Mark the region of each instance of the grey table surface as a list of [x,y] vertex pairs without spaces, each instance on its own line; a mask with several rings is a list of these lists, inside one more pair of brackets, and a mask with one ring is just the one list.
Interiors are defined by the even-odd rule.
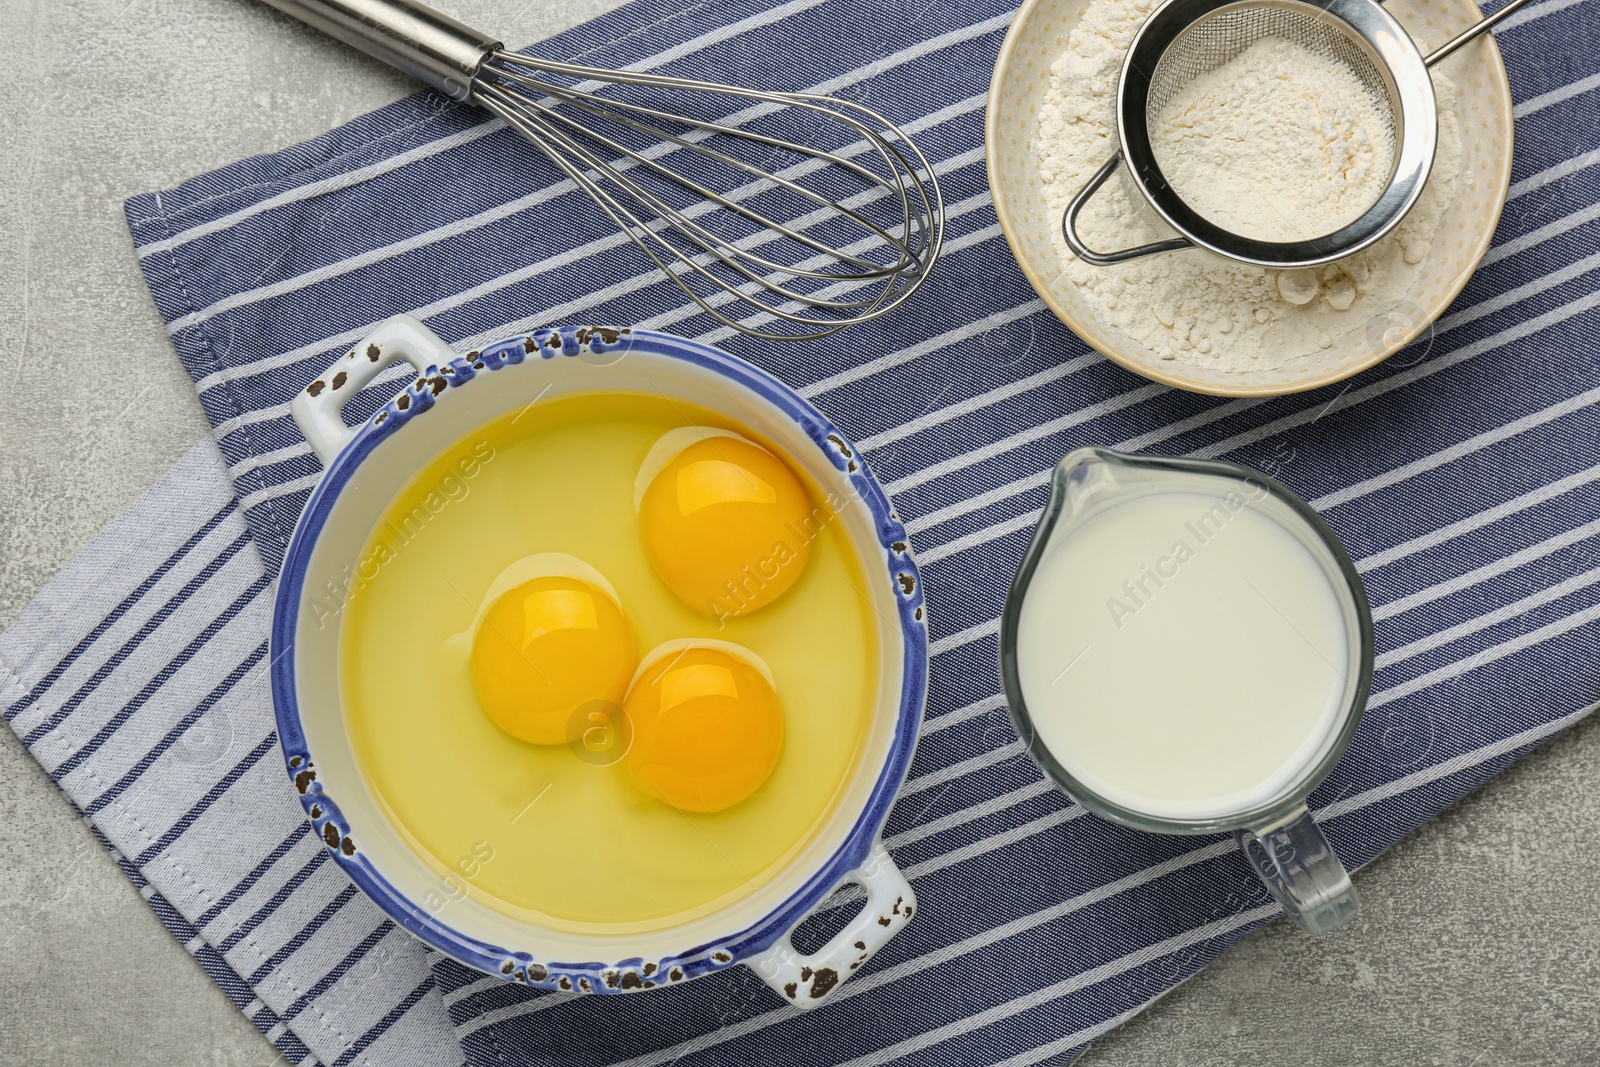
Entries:
[[[54,573],[208,429],[141,280],[123,221],[121,201],[243,157],[296,143],[411,91],[406,81],[248,0],[0,0],[0,318],[0,625],[8,624]],[[1600,1055],[1600,724],[1590,722],[1536,755],[1357,876],[1367,907],[1352,928],[1313,940],[1280,921],[1104,1041],[1081,1062],[1094,1065],[1351,1064],[1470,1067],[1511,1064],[1595,1065]],[[163,928],[9,730],[0,730],[0,1063],[266,1067],[279,1057]],[[445,0],[438,6],[516,41],[533,41],[615,5],[616,0]]]

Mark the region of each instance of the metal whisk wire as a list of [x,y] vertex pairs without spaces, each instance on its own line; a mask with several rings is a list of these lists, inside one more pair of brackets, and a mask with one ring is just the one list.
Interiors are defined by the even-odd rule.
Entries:
[[[787,339],[823,337],[897,307],[920,285],[940,248],[942,207],[936,182],[919,180],[919,174],[933,175],[926,159],[904,133],[895,134],[915,157],[915,163],[878,131],[896,128],[863,104],[825,97],[744,89],[661,75],[615,73],[496,50],[480,72],[472,98],[522,133],[603,209],[623,233],[704,310],[732,328],[763,337]],[[838,153],[766,135],[725,121],[693,118],[563,85],[533,71],[571,78],[740,97],[765,105],[802,109],[838,123],[857,137],[856,147],[874,152],[887,168],[888,177]],[[731,318],[688,284],[690,272],[760,312],[807,329],[808,333],[770,333]],[[750,179],[743,187],[723,194],[660,162],[659,156],[679,149]],[[706,144],[720,135],[790,153],[807,161],[774,173]],[[824,242],[803,232],[835,220],[844,222],[869,244],[889,246],[893,260],[876,260]],[[852,174],[866,186],[844,203],[803,185],[794,179],[825,165]],[[746,203],[775,188],[816,206],[809,214],[787,221],[772,218]],[[649,138],[662,149],[641,151],[561,113],[561,103]],[[735,242],[694,219],[722,207],[757,226],[757,233]],[[699,205],[681,209],[627,173],[642,168],[697,197]],[[812,262],[779,263],[755,249],[783,237],[814,253]],[[898,233],[890,232],[855,209],[886,197],[897,207]],[[805,293],[792,287],[800,277],[830,284]],[[745,280],[732,284],[711,270],[714,261]],[[841,300],[842,290],[873,287],[866,297]],[[690,127],[689,133],[678,133],[657,123]],[[824,318],[796,307],[837,313]],[[787,307],[761,298],[763,292],[781,299]]]
[[[412,0],[265,0],[271,4],[499,117],[540,150],[699,308],[733,330],[773,340],[817,339],[878,317],[903,304],[925,281],[944,244],[944,206],[934,169],[906,133],[861,102],[808,93],[766,91],[681,77],[607,70],[508,52],[498,42]],[[762,131],[760,123],[811,122],[825,143],[816,145]],[[718,99],[748,105],[729,115],[710,103]],[[667,108],[661,96],[684,103],[685,114]]]

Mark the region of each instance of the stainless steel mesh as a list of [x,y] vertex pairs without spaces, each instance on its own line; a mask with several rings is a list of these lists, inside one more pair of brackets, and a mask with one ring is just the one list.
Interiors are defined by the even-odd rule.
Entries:
[[[1062,235],[1075,256],[1091,264],[1106,266],[1195,246],[1235,261],[1280,269],[1320,267],[1362,251],[1392,232],[1421,197],[1436,153],[1438,128],[1435,99],[1426,61],[1403,27],[1379,0],[1161,0],[1137,32],[1118,81],[1116,109],[1119,151],[1086,181],[1063,212]],[[1197,78],[1240,56],[1251,46],[1268,39],[1291,42],[1346,68],[1369,90],[1383,128],[1371,131],[1381,143],[1386,134],[1391,162],[1371,205],[1330,233],[1286,238],[1240,233],[1202,214],[1180,196],[1158,161],[1156,140],[1163,129],[1162,112]],[[1143,199],[1177,232],[1177,236],[1112,250],[1097,250],[1084,242],[1077,221],[1088,202],[1121,165]],[[1264,120],[1242,111],[1233,117],[1247,124]],[[1210,163],[1232,173],[1225,160]],[[1434,53],[1447,55],[1454,42]],[[1360,173],[1364,188],[1372,175]]]
[[1400,121],[1393,83],[1380,63],[1376,62],[1358,36],[1341,19],[1312,8],[1280,6],[1268,0],[1264,3],[1232,5],[1200,18],[1178,35],[1159,57],[1144,108],[1149,129],[1158,129],[1161,112],[1174,95],[1197,77],[1224,64],[1260,40],[1273,37],[1287,40],[1346,64],[1377,99],[1385,102],[1386,131],[1392,146],[1396,140]]

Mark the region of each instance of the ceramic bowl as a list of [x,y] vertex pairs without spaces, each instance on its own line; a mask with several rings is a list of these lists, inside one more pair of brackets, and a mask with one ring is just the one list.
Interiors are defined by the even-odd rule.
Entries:
[[[531,986],[574,992],[610,993],[657,988],[744,963],[752,967],[785,998],[803,1007],[814,1006],[910,920],[916,897],[880,843],[881,826],[910,761],[924,704],[928,650],[921,582],[902,525],[851,443],[814,408],[774,378],[709,346],[657,333],[599,328],[540,329],[459,357],[417,321],[401,317],[384,323],[297,396],[290,410],[326,468],[293,533],[278,586],[272,629],[272,684],[279,734],[291,782],[319,838],[355,884],[406,930],[463,964]],[[359,771],[346,731],[337,678],[338,631],[313,611],[314,593],[342,577],[396,494],[431,458],[475,429],[538,398],[607,390],[656,392],[713,409],[776,445],[808,474],[821,491],[848,501],[838,514],[867,571],[883,655],[877,707],[854,772],[825,822],[779,873],[758,890],[721,911],[657,931],[592,934],[537,927],[493,908],[419,856],[383,814]],[[865,889],[865,906],[825,947],[806,955],[793,950],[788,934],[845,882]],[[416,370],[403,390],[358,427],[346,426],[340,410],[346,400],[397,360]]]
[[[1195,367],[1164,359],[1101,317],[1064,273],[1052,238],[1061,228],[1060,213],[1049,208],[1033,153],[1040,108],[1050,85],[1050,66],[1060,57],[1089,0],[1025,0],[1012,24],[999,54],[990,89],[986,121],[986,152],[989,182],[999,220],[1013,252],[1035,290],[1056,315],[1090,345],[1119,364],[1146,377],[1182,389],[1223,396],[1271,396],[1303,391],[1337,382],[1377,364],[1421,336],[1461,290],[1486,252],[1507,196],[1512,160],[1512,99],[1501,54],[1490,34],[1472,43],[1442,64],[1460,94],[1457,108],[1462,134],[1462,162],[1456,197],[1446,211],[1413,289],[1392,306],[1356,323],[1326,349],[1274,369],[1233,372]],[[1386,6],[1409,30],[1429,43],[1440,43],[1482,18],[1472,0],[1395,0]]]

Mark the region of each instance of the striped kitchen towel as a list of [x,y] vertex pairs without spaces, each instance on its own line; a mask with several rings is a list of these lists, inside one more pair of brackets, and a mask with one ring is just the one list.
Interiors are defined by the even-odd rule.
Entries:
[[391,925],[337,870],[289,793],[276,741],[266,665],[270,586],[215,444],[203,440],[65,569],[0,637],[0,707],[13,728],[82,814],[167,927],[291,1064],[422,1064],[451,1067],[463,1062],[420,944]]
[[[1229,458],[1273,471],[1321,508],[1357,560],[1374,603],[1380,656],[1372,706],[1352,749],[1312,801],[1341,856],[1360,865],[1585,713],[1600,693],[1600,422],[1595,339],[1600,330],[1600,147],[1593,132],[1600,91],[1599,16],[1576,0],[1541,0],[1500,29],[1517,101],[1517,170],[1497,243],[1460,299],[1421,343],[1341,387],[1298,397],[1230,402],[1171,391],[1131,375],[1091,352],[1042,307],[1011,260],[986,194],[981,117],[989,72],[1012,9],[1002,0],[641,0],[542,45],[548,55],[852,95],[912,131],[940,171],[949,204],[948,256],[922,293],[897,314],[828,343],[779,346],[728,334],[656,276],[554,169],[483,115],[419,94],[309,143],[131,201],[127,212],[150,287],[217,431],[55,582],[0,642],[0,706],[34,754],[79,806],[169,926],[292,1062],[534,1064],[1031,1063],[1068,1058],[1277,914],[1230,841],[1141,835],[1087,816],[1044,782],[1021,750],[997,692],[996,615],[1059,456],[1083,443]],[[887,827],[888,844],[923,902],[918,919],[816,1013],[795,1014],[743,968],[623,999],[537,995],[426,956],[352,889],[307,830],[284,784],[263,677],[271,578],[319,466],[287,417],[287,400],[375,320],[405,310],[464,348],[547,324],[581,320],[639,324],[712,340],[791,382],[856,439],[906,519],[927,579],[934,654],[928,713],[916,761]]]

